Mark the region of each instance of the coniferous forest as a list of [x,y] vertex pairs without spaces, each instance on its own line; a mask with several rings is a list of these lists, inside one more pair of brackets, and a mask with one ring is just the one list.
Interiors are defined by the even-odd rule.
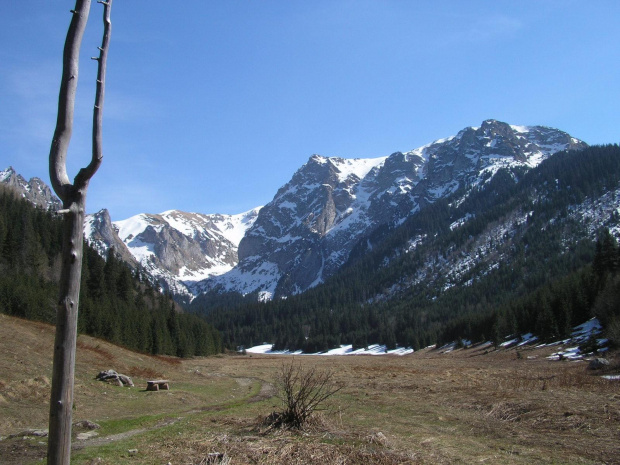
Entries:
[[[112,250],[105,260],[92,248],[85,243],[78,324],[78,332],[101,338],[137,351],[154,354],[166,354],[184,357],[219,353],[222,349],[220,333],[199,316],[181,311],[171,298],[157,291],[139,270],[133,270],[118,258]],[[16,196],[11,190],[0,186],[0,312],[18,317],[55,324],[55,303],[58,297],[57,282],[60,274],[61,220],[57,215],[34,207],[28,202]]]
[[[500,170],[492,179],[478,187],[462,202],[456,202],[462,193],[429,206],[396,229],[385,228],[375,231],[375,237],[360,242],[360,247],[352,253],[348,266],[325,283],[300,295],[265,303],[257,302],[256,296],[219,295],[213,294],[198,297],[192,304],[193,311],[205,314],[213,325],[222,331],[224,343],[229,348],[273,342],[276,349],[301,349],[308,352],[323,351],[343,343],[359,348],[376,342],[390,347],[409,346],[415,349],[460,340],[501,342],[504,337],[532,332],[544,341],[569,335],[573,327],[595,316],[603,323],[612,341],[619,342],[620,304],[619,250],[615,240],[605,226],[592,233],[570,214],[577,204],[614,191],[620,184],[620,148],[616,145],[590,147],[582,151],[558,153],[532,170]],[[446,262],[456,254],[469,254],[481,260],[457,283],[452,283],[439,272],[390,296],[394,284],[406,281],[427,264]],[[516,212],[526,212],[526,221],[514,225],[492,248],[476,252],[473,239],[486,233],[492,225],[506,222]],[[434,238],[406,253],[407,244],[418,236]],[[485,254],[507,257],[489,269],[485,269]],[[470,211],[476,215],[456,229],[449,226]],[[610,226],[618,225],[618,218],[613,216],[605,222]],[[364,249],[367,242],[373,242],[372,250]]]
[[[207,293],[196,298],[186,311],[159,291],[140,270],[131,269],[111,251],[106,260],[85,243],[80,302],[79,331],[143,352],[184,356],[215,354],[226,348],[273,342],[276,348],[320,352],[346,343],[358,348],[377,342],[391,348],[404,345],[415,349],[457,341],[501,341],[507,336],[534,332],[542,341],[566,337],[575,326],[595,316],[603,323],[611,342],[620,343],[620,249],[609,229],[620,224],[617,207],[595,232],[572,213],[585,201],[606,195],[614,200],[620,185],[620,147],[612,145],[556,154],[534,169],[502,169],[463,198],[463,191],[427,206],[398,227],[382,226],[353,249],[348,264],[328,281],[299,295],[262,303],[253,295]],[[38,209],[0,185],[0,311],[14,316],[54,323],[60,260],[61,220],[52,213]],[[466,257],[475,264],[456,280],[446,272],[455,257]],[[494,226],[509,224],[501,237],[488,239],[483,247],[477,238],[490,236]],[[452,227],[460,218],[469,218],[457,227]],[[427,239],[412,248],[411,244],[422,237]]]

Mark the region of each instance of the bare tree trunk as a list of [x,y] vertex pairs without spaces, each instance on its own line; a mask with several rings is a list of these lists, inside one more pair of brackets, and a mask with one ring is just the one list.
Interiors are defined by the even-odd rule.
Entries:
[[78,78],[79,51],[92,0],[77,0],[68,32],[63,53],[63,71],[59,96],[57,122],[49,157],[50,178],[54,190],[63,203],[63,208],[60,212],[64,215],[62,253],[62,263],[55,339],[49,421],[48,465],[70,465],[71,432],[78,309],[81,278],[83,236],[86,195],[89,182],[102,162],[101,129],[107,55],[111,27],[110,18],[111,0],[98,2],[104,5],[104,29],[102,45],[99,49],[97,86],[93,122],[93,144],[91,161],[86,168],[81,169],[71,185],[66,170],[66,156],[72,132],[74,104]]

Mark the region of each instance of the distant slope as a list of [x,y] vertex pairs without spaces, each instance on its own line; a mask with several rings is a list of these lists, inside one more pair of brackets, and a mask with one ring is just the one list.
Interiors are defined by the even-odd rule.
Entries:
[[541,126],[516,126],[488,119],[479,127],[465,128],[457,134],[405,153],[397,152],[387,157],[368,159],[347,159],[312,156],[275,195],[273,200],[260,210],[257,218],[239,244],[239,264],[228,273],[207,279],[198,288],[204,291],[215,290],[222,292],[259,293],[270,296],[289,296],[303,292],[323,282],[336,273],[350,258],[351,251],[380,228],[394,228],[434,203],[452,196],[459,190],[463,200],[479,186],[489,181],[502,169],[532,169],[557,151],[583,148],[588,145],[559,130]]
[[[220,376],[216,382],[218,389],[205,387],[204,382],[208,373],[198,375],[196,369],[189,370],[178,358],[148,355],[96,338],[80,334],[77,341],[75,373],[75,403],[73,413],[73,422],[87,420],[98,423],[115,422],[119,419],[141,418],[140,427],[144,426],[145,417],[166,414],[175,416],[182,412],[187,412],[190,404],[195,408],[229,401],[231,389],[235,390],[237,383],[233,380]],[[0,462],[17,464],[36,463],[40,458],[34,459],[23,448],[41,449],[41,457],[45,457],[45,444],[41,447],[38,441],[27,441],[20,438],[11,440],[6,437],[30,429],[47,429],[48,422],[54,336],[55,329],[53,325],[0,314],[0,383]],[[177,395],[152,397],[141,391],[146,387],[146,380],[159,378],[172,379],[172,389],[177,389],[180,383],[187,383],[188,390],[176,390]],[[96,380],[96,375],[101,371],[110,369],[131,376],[136,388],[122,388]],[[126,429],[131,429],[135,424],[129,421]],[[74,427],[74,432],[84,432],[80,427]]]
[[[614,145],[557,153],[531,170],[518,166],[502,168],[469,191],[461,189],[414,214],[400,226],[378,228],[365,240],[356,245],[346,266],[323,284],[300,295],[267,304],[233,303],[228,299],[218,306],[215,294],[196,299],[194,309],[208,312],[213,323],[224,332],[225,342],[244,345],[270,340],[288,348],[304,347],[310,351],[325,350],[341,343],[365,344],[372,343],[418,347],[456,337],[471,339],[491,338],[499,328],[517,328],[521,331],[561,333],[590,317],[598,290],[588,267],[594,258],[596,238],[606,229],[616,236],[620,235],[620,211],[617,200],[620,193],[620,147]],[[539,322],[537,309],[550,309],[544,319]],[[521,300],[533,296],[535,301]]]

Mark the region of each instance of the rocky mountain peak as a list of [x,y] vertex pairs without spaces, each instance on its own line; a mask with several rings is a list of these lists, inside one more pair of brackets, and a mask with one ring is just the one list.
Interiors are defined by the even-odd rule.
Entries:
[[123,241],[118,237],[117,230],[113,224],[108,209],[103,209],[98,212],[87,216],[85,220],[84,233],[86,239],[102,256],[106,256],[109,250],[113,248],[116,254],[123,260],[128,263],[133,267],[137,266],[138,262],[129,250]]
[[442,139],[408,152],[396,152],[387,157],[371,159],[346,159],[314,155],[295,173],[291,179],[261,211],[253,226],[249,228],[239,247],[239,265],[229,273],[206,280],[201,289],[221,288],[245,293],[259,291],[274,295],[286,295],[300,292],[319,283],[337,271],[347,260],[352,249],[381,225],[393,226],[402,223],[414,212],[465,187],[470,188],[494,175],[498,169],[519,166],[531,168],[556,151],[586,147],[584,143],[559,130],[540,126],[515,126],[492,119],[482,121],[481,127],[464,128],[457,135]]
[[0,182],[36,206],[43,209],[55,211],[61,208],[61,202],[53,193],[49,186],[38,177],[34,177],[27,181],[11,167],[0,172]]

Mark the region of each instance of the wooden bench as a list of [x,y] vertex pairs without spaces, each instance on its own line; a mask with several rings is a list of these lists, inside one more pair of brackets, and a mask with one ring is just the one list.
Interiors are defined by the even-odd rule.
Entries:
[[149,391],[169,390],[169,380],[149,380],[151,381],[147,381],[147,386],[146,390]]

